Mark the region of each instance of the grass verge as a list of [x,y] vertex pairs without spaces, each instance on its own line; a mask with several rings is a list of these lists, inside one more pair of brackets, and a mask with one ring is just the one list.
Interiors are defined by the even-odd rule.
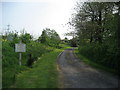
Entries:
[[95,61],[90,60],[79,53],[79,52],[77,48],[76,47],[74,52],[77,57],[81,59],[79,60],[81,60],[87,64],[89,64],[91,66],[100,70],[102,70],[106,72],[109,72],[115,75],[119,75],[120,73],[119,74],[118,70],[115,70],[104,66],[100,64],[93,62]]
[[56,65],[57,56],[60,55],[58,54],[64,50],[60,49],[62,50],[58,49],[55,49],[55,50],[49,53],[47,53],[43,55],[34,63],[33,68],[29,69],[31,70],[24,71],[17,75],[17,78],[15,84],[12,86],[10,87],[15,88],[58,88],[58,78],[57,63]]

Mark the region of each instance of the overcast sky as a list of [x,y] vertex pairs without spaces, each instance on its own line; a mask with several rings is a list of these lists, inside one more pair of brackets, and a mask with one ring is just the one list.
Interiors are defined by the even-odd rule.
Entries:
[[70,28],[67,28],[67,26],[64,27],[64,26],[69,20],[70,17],[71,19],[71,14],[72,14],[74,10],[73,9],[76,3],[76,0],[38,0],[40,1],[34,0],[23,0],[25,2],[22,2],[22,0],[19,2],[18,1],[20,0],[14,0],[14,2],[2,2],[2,27],[4,31],[8,28],[7,27],[6,25],[10,24],[11,25],[10,28],[12,30],[17,30],[19,32],[24,28],[29,33],[30,33],[36,37],[40,36],[43,29],[48,28],[54,29],[59,34],[62,39],[65,37],[63,34],[69,31],[66,30]]

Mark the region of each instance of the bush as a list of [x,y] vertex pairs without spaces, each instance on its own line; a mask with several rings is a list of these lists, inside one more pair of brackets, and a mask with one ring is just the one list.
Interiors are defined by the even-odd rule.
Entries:
[[117,48],[115,46],[113,47],[103,44],[88,44],[90,45],[80,46],[79,47],[79,53],[83,55],[93,61],[100,64],[108,67],[114,69],[118,69],[118,63],[120,63],[118,60],[120,60],[120,58],[118,54],[120,50],[117,50]]

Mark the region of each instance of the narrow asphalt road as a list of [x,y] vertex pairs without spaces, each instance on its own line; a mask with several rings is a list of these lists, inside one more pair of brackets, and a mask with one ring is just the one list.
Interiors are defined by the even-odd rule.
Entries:
[[76,57],[75,58],[74,52],[73,54],[74,49],[67,49],[59,55],[58,60],[59,76],[59,88],[118,88],[118,77],[110,74],[111,73],[104,72],[100,70],[98,70],[88,65],[81,61]]

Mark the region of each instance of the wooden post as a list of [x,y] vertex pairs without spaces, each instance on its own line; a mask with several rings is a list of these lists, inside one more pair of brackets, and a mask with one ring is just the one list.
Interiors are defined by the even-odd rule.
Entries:
[[22,57],[22,53],[20,51],[19,56],[19,65],[21,66],[22,65],[21,62]]

